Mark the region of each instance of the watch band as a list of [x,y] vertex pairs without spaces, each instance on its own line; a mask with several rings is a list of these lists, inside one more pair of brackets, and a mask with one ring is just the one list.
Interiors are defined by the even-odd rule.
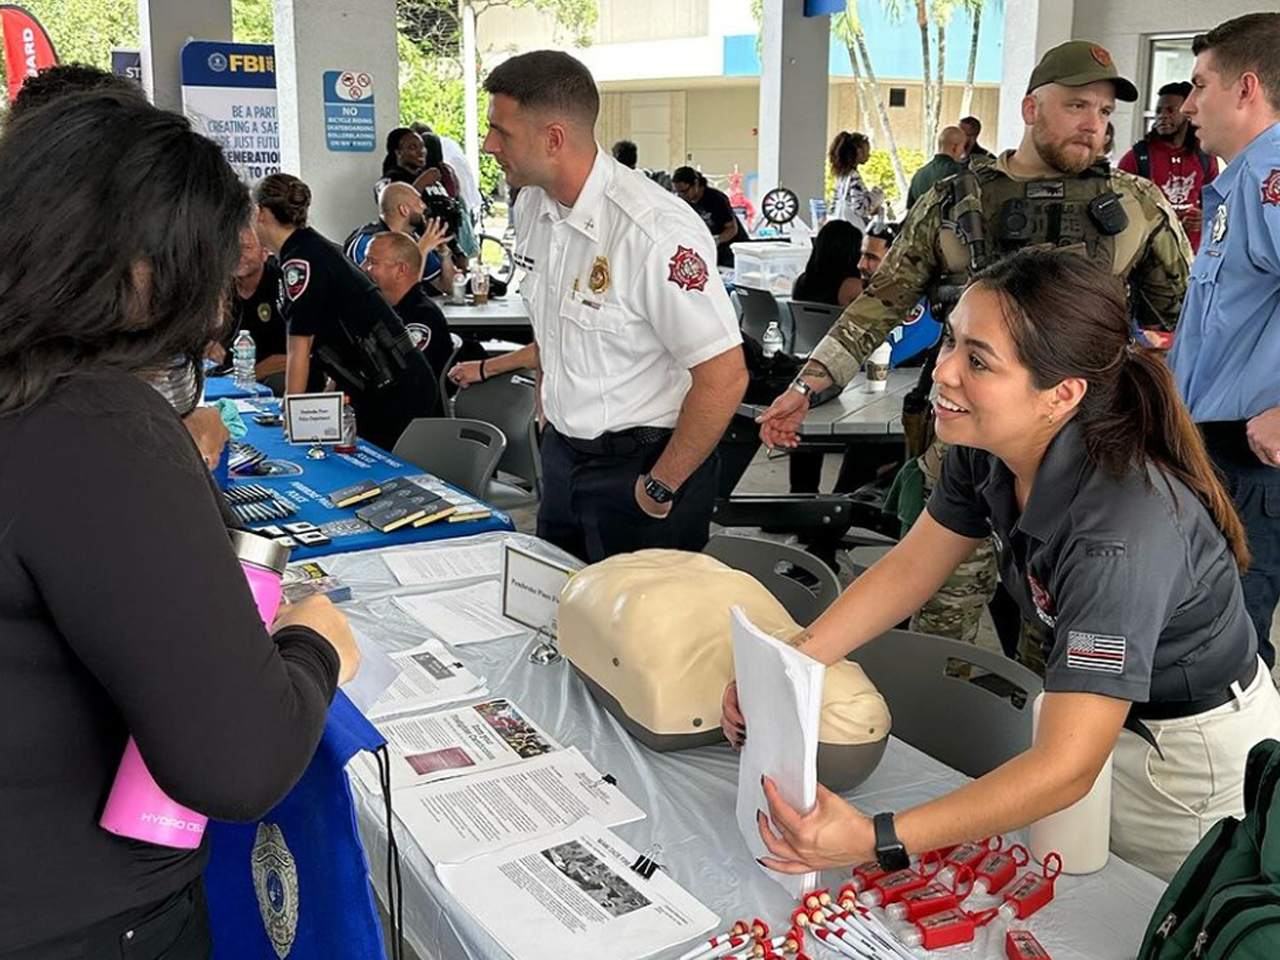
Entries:
[[797,391],[803,396],[808,397],[812,395],[813,391],[812,385],[803,380],[799,375],[790,385],[790,389]]
[[674,498],[675,492],[649,473],[644,476],[644,489],[647,495],[657,503],[662,504],[669,502]]
[[877,861],[883,870],[892,871],[904,869],[910,865],[910,858],[905,847],[898,838],[894,826],[894,815],[891,811],[875,814],[873,821],[875,836],[875,852]]

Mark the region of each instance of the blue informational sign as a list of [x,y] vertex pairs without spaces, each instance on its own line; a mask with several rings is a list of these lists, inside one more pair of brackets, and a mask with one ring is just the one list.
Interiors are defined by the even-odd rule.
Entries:
[[323,76],[326,146],[332,152],[373,152],[377,149],[373,81],[369,73],[349,71],[326,71]]
[[114,75],[127,77],[141,84],[142,80],[141,73],[141,58],[139,50],[114,48],[111,53],[111,70]]
[[809,17],[842,13],[846,11],[847,0],[804,0],[804,16]]
[[182,94],[184,112],[197,131],[221,145],[227,159],[246,182],[251,185],[280,169],[280,148],[273,46],[267,45],[192,40],[183,47],[181,58]]

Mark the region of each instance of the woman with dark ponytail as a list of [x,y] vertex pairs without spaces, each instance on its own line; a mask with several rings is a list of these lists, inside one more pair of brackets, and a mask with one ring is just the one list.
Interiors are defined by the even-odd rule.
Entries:
[[[772,823],[761,822],[773,868],[791,873],[889,857],[884,837],[893,833],[910,854],[1019,829],[1084,797],[1113,751],[1111,850],[1166,880],[1217,819],[1243,813],[1243,773],[1249,749],[1260,739],[1280,736],[1280,696],[1259,658],[1238,575],[1249,559],[1244,531],[1160,355],[1133,344],[1126,294],[1119,283],[1073,253],[1028,250],[1013,255],[980,273],[954,309],[935,373],[937,436],[953,446],[926,512],[905,538],[793,642],[802,652],[831,664],[909,616],[989,536],[996,538],[1002,581],[1035,631],[1024,658],[1043,667],[1046,689],[1037,739],[1031,748],[965,788],[876,824],[821,788],[814,811],[799,815],[766,786]],[[746,736],[733,685],[725,694],[723,726],[734,743]]]

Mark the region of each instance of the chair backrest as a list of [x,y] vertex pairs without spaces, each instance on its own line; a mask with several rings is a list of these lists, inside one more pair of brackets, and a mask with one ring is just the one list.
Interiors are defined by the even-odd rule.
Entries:
[[483,498],[487,482],[506,446],[506,438],[499,428],[484,421],[446,418],[417,418],[408,425],[393,449],[393,455],[415,465],[475,497]]
[[742,334],[760,342],[770,322],[781,322],[777,301],[769,291],[740,286],[735,286],[735,291],[742,309],[741,326]]
[[448,374],[457,361],[458,354],[462,346],[462,339],[457,333],[450,333],[452,347],[449,357],[438,374],[438,387],[443,416],[453,416],[453,400],[450,388],[457,389],[448,378]]
[[495,376],[459,391],[453,400],[455,416],[483,421],[497,426],[508,440],[496,468],[527,482],[534,492],[540,495],[541,468],[536,427],[536,384],[533,371],[526,370]]
[[800,548],[787,544],[761,539],[718,534],[710,539],[703,552],[733,568],[750,574],[762,583],[784,606],[793,620],[802,626],[808,626],[839,596],[840,586],[837,577],[827,564]]
[[849,658],[860,664],[888,703],[896,736],[940,761],[972,777],[981,776],[1032,746],[1032,705],[1044,686],[1040,678],[1027,668],[998,653],[955,640],[900,630],[891,630],[852,653]]
[[791,353],[798,356],[807,355],[814,349],[845,309],[837,305],[792,300],[788,302],[792,324]]

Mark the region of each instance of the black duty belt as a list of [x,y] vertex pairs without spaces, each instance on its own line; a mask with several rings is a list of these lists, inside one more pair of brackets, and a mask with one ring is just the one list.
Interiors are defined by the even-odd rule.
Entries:
[[1167,701],[1151,703],[1133,703],[1127,716],[1124,726],[1155,748],[1163,760],[1163,755],[1150,730],[1143,721],[1150,720],[1155,721],[1170,720],[1199,715],[1222,706],[1232,701],[1236,696],[1234,688],[1237,684],[1241,691],[1248,689],[1256,679],[1259,666],[1258,659],[1255,655],[1234,681],[1224,686],[1217,692],[1207,697],[1185,701]]
[[640,426],[621,431],[606,432],[592,439],[573,438],[560,433],[559,435],[569,447],[580,453],[599,456],[625,456],[666,442],[673,433],[673,429],[653,426]]

